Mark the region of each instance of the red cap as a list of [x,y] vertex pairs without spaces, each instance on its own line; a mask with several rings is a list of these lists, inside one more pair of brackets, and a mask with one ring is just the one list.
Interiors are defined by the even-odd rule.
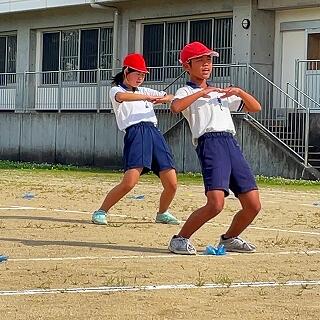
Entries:
[[126,56],[123,62],[123,66],[132,68],[133,69],[140,72],[145,73],[149,73],[147,69],[145,61],[142,55],[137,53],[133,53]]
[[199,42],[193,42],[188,44],[182,49],[180,53],[180,57],[179,61],[183,64],[188,62],[190,60],[199,57],[207,55],[219,57],[219,53],[215,52],[214,50],[210,49],[203,44]]

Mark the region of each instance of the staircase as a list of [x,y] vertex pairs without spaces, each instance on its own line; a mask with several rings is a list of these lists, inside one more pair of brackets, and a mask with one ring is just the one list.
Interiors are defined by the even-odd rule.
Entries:
[[315,168],[320,171],[320,147],[313,146],[309,146],[309,150],[308,148],[309,154],[309,163]]

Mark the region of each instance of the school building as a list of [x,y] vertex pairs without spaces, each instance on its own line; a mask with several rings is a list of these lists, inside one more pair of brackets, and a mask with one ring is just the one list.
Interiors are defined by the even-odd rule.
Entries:
[[[240,144],[255,173],[271,176],[314,179],[320,177],[320,0],[240,0],[234,1],[212,0],[153,0],[118,0],[112,1],[75,0],[0,0],[0,159],[57,163],[66,163],[113,168],[122,168],[121,158],[123,133],[118,131],[108,96],[111,76],[119,70],[123,57],[129,52],[142,52],[151,71],[144,85],[159,89],[165,89],[172,93],[187,80],[178,61],[179,51],[187,42],[198,40],[220,52],[220,57],[216,59],[212,80],[215,86],[239,86],[256,96],[264,109],[257,115],[246,114],[234,115]],[[160,127],[173,150],[179,171],[200,171],[191,141],[189,129],[180,115],[171,115],[166,105],[157,109]]]

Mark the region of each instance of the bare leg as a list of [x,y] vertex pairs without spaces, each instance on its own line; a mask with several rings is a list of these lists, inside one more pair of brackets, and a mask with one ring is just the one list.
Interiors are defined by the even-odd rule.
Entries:
[[169,170],[164,170],[160,172],[159,176],[163,186],[163,192],[161,193],[159,207],[159,213],[163,213],[168,210],[169,207],[175,195],[177,188],[177,182],[176,171],[173,169],[167,169]]
[[193,233],[197,231],[200,227],[208,221],[216,216],[222,211],[224,204],[224,191],[220,190],[214,190],[212,191],[208,191],[206,197],[207,195],[207,201],[206,205],[198,209],[191,214],[183,226],[178,235],[185,238],[190,238]]
[[240,194],[239,197],[242,207],[242,209],[235,215],[229,228],[225,234],[225,237],[229,238],[238,236],[249,226],[261,209],[261,205],[259,197],[259,193],[258,190],[253,190],[246,193]]
[[130,169],[126,171],[123,178],[121,182],[111,190],[110,190],[100,208],[106,212],[108,212],[110,209],[112,207],[122,198],[129,192],[130,192],[137,183],[139,181],[140,175],[143,169],[141,168],[133,168],[135,169]]

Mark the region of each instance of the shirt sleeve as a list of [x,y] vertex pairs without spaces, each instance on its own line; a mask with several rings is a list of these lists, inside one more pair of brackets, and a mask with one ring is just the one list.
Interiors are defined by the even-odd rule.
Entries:
[[[173,100],[177,99],[181,99],[191,94],[185,89],[187,88],[179,88],[176,93]],[[182,111],[183,116],[187,119],[191,118],[190,117],[190,107],[188,107]]]
[[186,89],[184,88],[179,88],[175,94],[173,101],[175,99],[181,99],[189,95]]
[[233,112],[240,112],[242,111],[244,107],[244,103],[242,99],[239,97],[234,95],[227,98],[227,99],[230,111]]
[[141,92],[143,92],[148,95],[150,96],[163,97],[168,94],[164,91],[160,91],[149,88],[144,88],[146,87],[142,88],[141,87]]
[[116,100],[116,94],[119,92],[123,92],[123,90],[117,86],[115,86],[111,88],[109,92],[109,97],[112,103],[112,105],[114,108],[118,106],[119,106],[120,102]]

